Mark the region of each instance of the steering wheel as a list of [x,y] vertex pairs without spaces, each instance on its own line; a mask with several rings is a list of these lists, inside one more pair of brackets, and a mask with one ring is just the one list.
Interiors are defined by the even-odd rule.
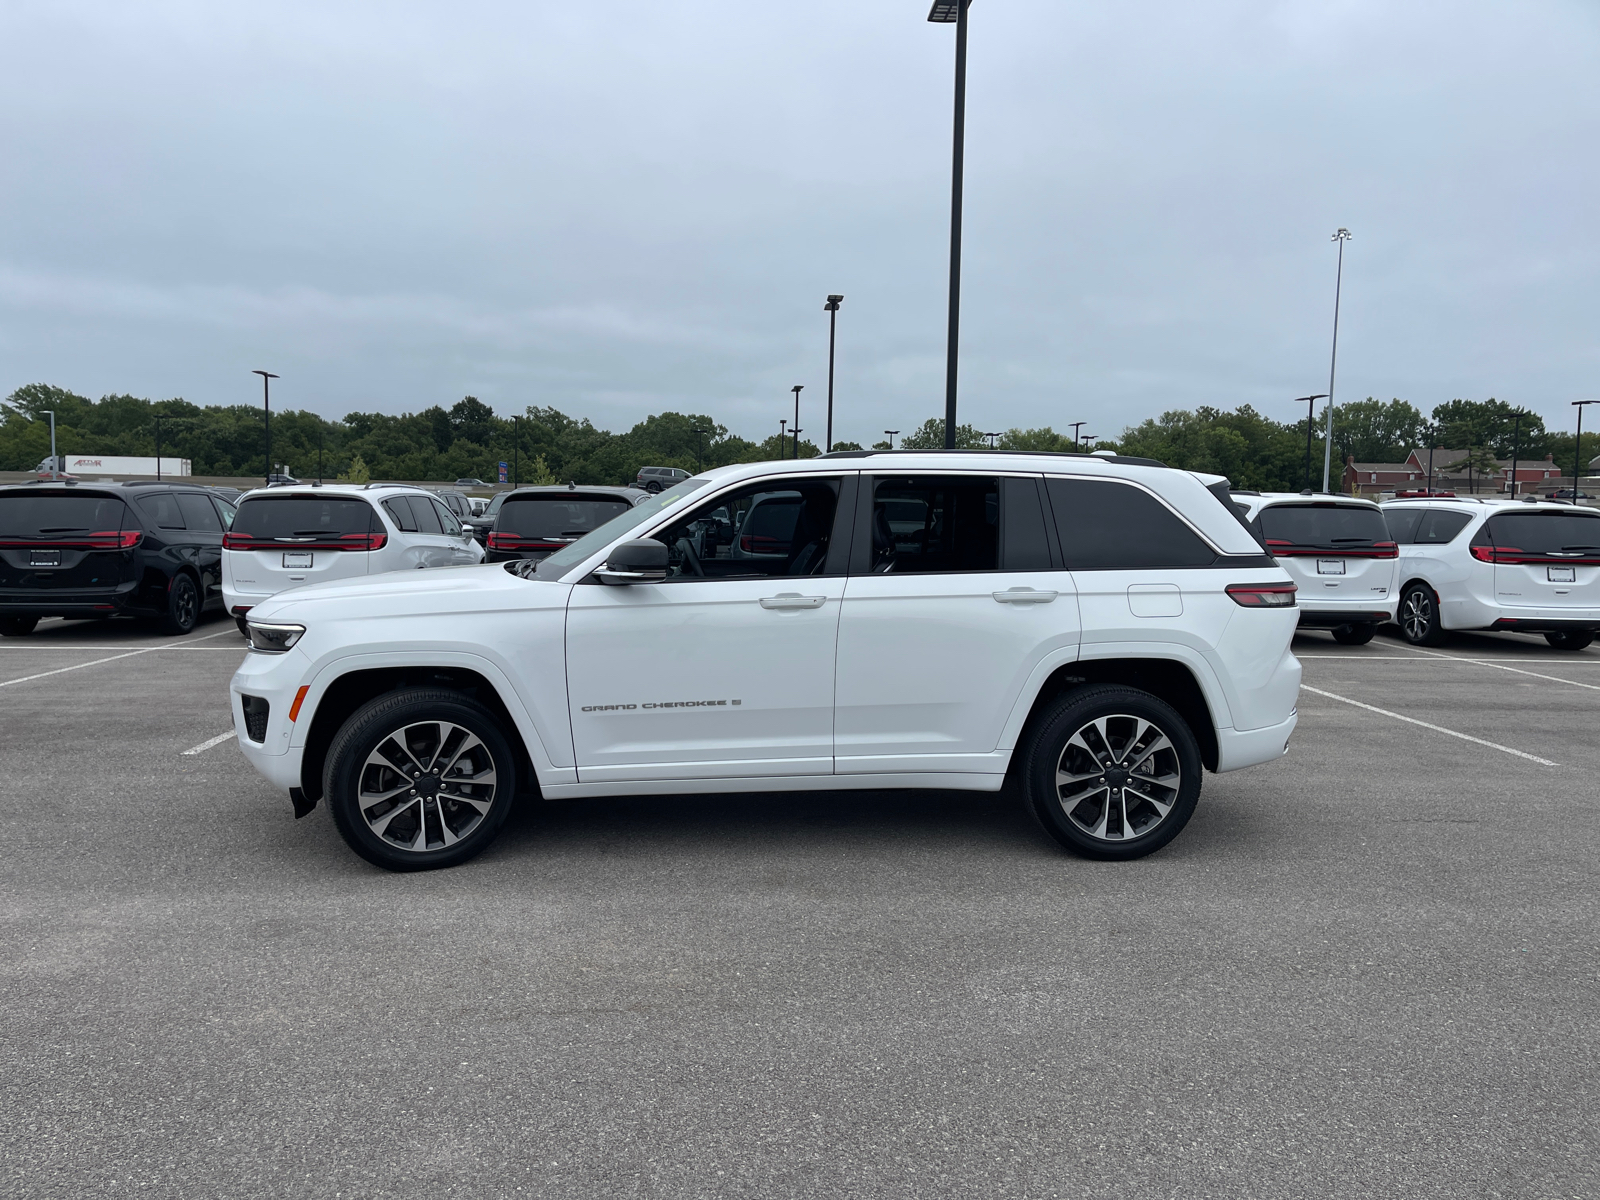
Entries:
[[698,577],[704,577],[705,573],[699,556],[689,539],[682,538],[675,544],[682,556],[679,573],[692,575]]

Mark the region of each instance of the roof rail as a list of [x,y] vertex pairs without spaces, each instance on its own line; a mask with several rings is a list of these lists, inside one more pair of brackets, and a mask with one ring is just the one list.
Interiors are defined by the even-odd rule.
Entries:
[[1062,451],[1043,451],[978,448],[936,449],[901,449],[890,450],[864,450],[834,451],[817,457],[824,459],[864,458],[889,455],[944,454],[971,454],[1008,455],[1032,457],[1058,457],[1164,468],[1168,468],[1168,464],[1151,458],[1110,454],[1096,454]]

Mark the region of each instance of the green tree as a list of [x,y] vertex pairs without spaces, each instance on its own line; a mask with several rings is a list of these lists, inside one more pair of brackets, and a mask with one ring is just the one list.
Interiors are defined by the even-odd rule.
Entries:
[[371,476],[366,464],[358,452],[351,459],[346,471],[338,475],[339,481],[357,484],[363,484],[370,481]]
[[[1412,448],[1423,443],[1425,422],[1421,413],[1413,406],[1399,399],[1384,402],[1368,397],[1364,400],[1335,405],[1334,428],[1335,464],[1342,464],[1346,455],[1361,462],[1402,462]],[[1325,425],[1318,421],[1313,430],[1315,441],[1314,454],[1320,451]],[[1302,419],[1296,423],[1300,439],[1304,438],[1306,422]]]
[[[945,448],[945,422],[943,418],[935,417],[927,420],[917,429],[907,433],[901,440],[901,448],[927,450]],[[970,424],[959,424],[956,429],[955,440],[957,449],[972,449],[987,448],[987,443],[980,431]]]
[[1482,402],[1458,399],[1439,405],[1433,410],[1432,419],[1438,427],[1439,444],[1454,447],[1489,445],[1499,458],[1511,458],[1514,445],[1519,458],[1532,461],[1550,452],[1549,437],[1539,416],[1524,411],[1518,421],[1516,406],[1491,398]]

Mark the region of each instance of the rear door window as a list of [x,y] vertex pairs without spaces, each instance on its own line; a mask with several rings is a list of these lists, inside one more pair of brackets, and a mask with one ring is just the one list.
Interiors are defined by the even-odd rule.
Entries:
[[1258,517],[1264,543],[1269,553],[1337,553],[1343,551],[1369,550],[1379,543],[1393,540],[1383,514],[1378,510],[1354,505],[1327,503],[1272,505],[1262,511]]
[[199,494],[179,494],[176,498],[178,506],[188,529],[197,531],[221,533],[223,528],[210,499]]
[[352,534],[367,534],[374,528],[375,513],[363,500],[313,497],[245,498],[236,512],[232,532],[260,539],[317,537],[336,538]]
[[1185,522],[1152,495],[1137,487],[1116,481],[1050,477],[1046,487],[1067,568],[1075,570],[1130,570],[1214,566],[1216,554]]
[[125,527],[135,528],[139,525],[120,498],[88,494],[12,493],[0,494],[0,538],[45,539],[70,540],[73,536],[88,533],[118,531]]
[[1000,553],[999,480],[993,477],[963,477],[911,476],[872,478],[872,548],[871,573],[920,574],[998,570]]
[[1009,571],[1047,570],[1052,566],[1039,480],[1032,478],[1006,478],[1001,480],[1002,509],[1002,568]]
[[529,538],[566,538],[582,536],[629,509],[631,505],[623,498],[584,496],[580,493],[574,496],[548,494],[514,499],[505,503],[496,520],[495,531],[510,533]]

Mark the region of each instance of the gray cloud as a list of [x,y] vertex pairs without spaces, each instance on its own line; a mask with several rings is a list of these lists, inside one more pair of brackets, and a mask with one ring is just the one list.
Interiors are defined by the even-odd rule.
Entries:
[[[504,411],[541,402],[617,427],[666,407],[710,412],[748,436],[774,429],[796,381],[820,400],[825,379],[825,293],[842,290],[838,431],[862,441],[941,410],[951,31],[925,24],[926,2],[728,3],[280,5],[257,10],[194,3],[8,5],[0,19],[0,390],[35,380],[216,403],[253,401],[251,366],[280,371],[282,403],[326,411],[416,408],[474,392]],[[1170,407],[1247,402],[1289,418],[1288,399],[1326,382],[1335,226],[1349,226],[1339,394],[1402,396],[1425,408],[1450,397],[1500,395],[1570,427],[1569,399],[1600,393],[1594,322],[1600,242],[1585,202],[1595,189],[1600,17],[1589,3],[1061,3],[979,0],[973,4],[962,411],[985,429],[1086,419],[1102,434]]]

